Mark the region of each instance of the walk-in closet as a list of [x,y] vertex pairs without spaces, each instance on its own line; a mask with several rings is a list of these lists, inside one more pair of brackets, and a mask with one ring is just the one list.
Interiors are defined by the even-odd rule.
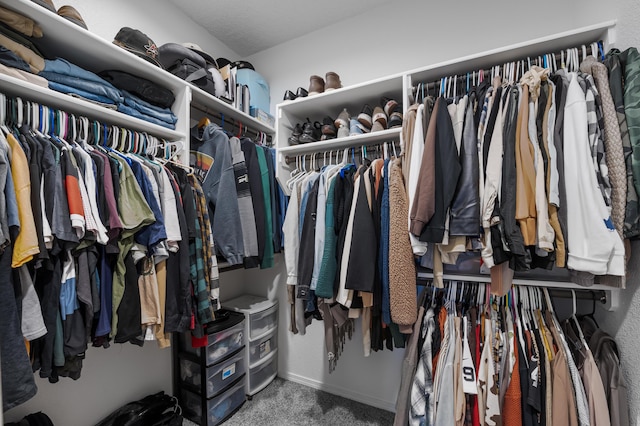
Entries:
[[3,424],[84,426],[149,425],[639,425],[640,239],[640,7],[632,0],[543,2],[524,6],[501,0],[455,3],[411,0],[246,2],[155,0],[0,0],[0,365]]

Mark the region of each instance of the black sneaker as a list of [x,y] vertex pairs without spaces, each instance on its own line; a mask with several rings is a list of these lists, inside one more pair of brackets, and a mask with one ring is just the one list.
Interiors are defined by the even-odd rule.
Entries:
[[372,125],[372,118],[373,112],[371,106],[367,104],[365,104],[363,108],[361,113],[359,114],[357,118],[358,122],[368,129],[371,129]]
[[321,136],[320,127],[321,129],[321,124],[317,121],[313,123],[307,118],[308,121],[303,124],[302,134],[299,138],[299,142],[302,144],[313,142],[315,142],[319,140]]
[[383,97],[381,100],[381,105],[383,108],[386,115],[389,116],[395,111],[398,106],[398,102],[394,100],[389,98]]
[[334,121],[335,120],[328,116],[323,119],[323,124],[321,129],[322,135],[333,137],[335,137],[337,132]]
[[397,127],[401,127],[403,122],[403,116],[401,112],[396,111],[391,114],[388,121],[387,126],[388,124],[388,129],[396,128]]
[[299,139],[302,134],[302,129],[299,123],[297,123],[291,135],[288,140],[290,146],[291,145],[296,145],[300,143]]
[[284,95],[283,100],[286,101],[295,100],[297,97],[294,93],[289,90],[287,90]]

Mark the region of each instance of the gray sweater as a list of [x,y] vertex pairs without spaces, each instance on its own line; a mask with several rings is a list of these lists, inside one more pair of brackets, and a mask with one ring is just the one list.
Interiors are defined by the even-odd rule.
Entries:
[[204,130],[201,138],[197,137],[197,132],[192,133],[190,162],[202,184],[206,197],[210,212],[214,242],[217,249],[231,265],[242,264],[244,255],[244,249],[242,229],[230,143],[228,137],[220,127],[214,124],[209,124]]

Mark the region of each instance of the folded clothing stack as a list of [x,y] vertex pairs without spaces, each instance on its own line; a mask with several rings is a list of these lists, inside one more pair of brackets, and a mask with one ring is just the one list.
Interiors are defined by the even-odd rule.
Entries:
[[[156,106],[125,90],[121,90],[108,81],[94,73],[84,69],[61,58],[53,60],[45,60],[44,69],[38,74],[48,80],[50,88],[57,91],[81,97],[101,104],[105,106],[114,108],[121,112],[167,128],[174,129],[177,118],[168,107]],[[117,84],[118,79],[116,78],[112,81]],[[154,83],[145,80],[149,85]]]
[[[177,118],[170,109],[174,101],[173,93],[148,80],[120,71],[106,71],[99,76],[64,59],[59,58],[52,60],[44,59],[44,55],[38,50],[37,40],[43,36],[42,29],[31,19],[9,9],[0,6],[0,73],[40,86],[78,97],[164,127],[174,129]],[[58,14],[85,28],[84,22],[75,9],[64,5],[58,10]],[[38,1],[37,3],[56,13],[55,8],[50,1]]]

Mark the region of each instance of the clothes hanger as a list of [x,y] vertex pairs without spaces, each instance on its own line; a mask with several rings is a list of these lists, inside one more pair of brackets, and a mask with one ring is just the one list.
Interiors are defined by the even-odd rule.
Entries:
[[211,124],[211,120],[206,116],[204,116],[198,121],[197,128],[200,129],[209,125]]

